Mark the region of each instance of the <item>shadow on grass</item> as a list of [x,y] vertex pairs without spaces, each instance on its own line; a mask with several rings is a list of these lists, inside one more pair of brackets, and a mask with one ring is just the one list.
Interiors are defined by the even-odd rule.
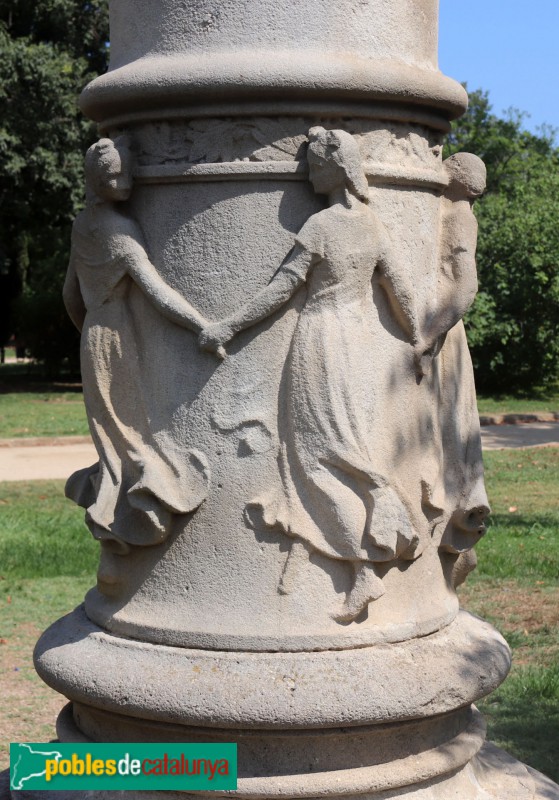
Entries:
[[0,393],[24,392],[71,392],[82,393],[81,375],[73,371],[64,371],[54,377],[48,376],[43,365],[35,363],[12,363],[0,365]]
[[527,668],[519,670],[512,674],[502,687],[478,705],[488,721],[488,738],[517,758],[545,774],[553,780],[559,781],[559,762],[557,757],[559,742],[559,665],[551,668]]
[[481,400],[489,400],[497,402],[503,402],[511,399],[518,400],[549,400],[555,398],[559,393],[559,384],[555,384],[545,387],[539,387],[521,388],[515,389],[511,387],[507,390],[498,391],[489,393],[485,391],[479,393],[477,397]]

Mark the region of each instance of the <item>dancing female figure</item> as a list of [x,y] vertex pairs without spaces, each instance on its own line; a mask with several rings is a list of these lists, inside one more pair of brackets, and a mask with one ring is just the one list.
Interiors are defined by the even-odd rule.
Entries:
[[356,141],[347,132],[316,127],[309,131],[308,159],[311,182],[316,193],[328,195],[329,207],[311,216],[296,237],[294,249],[267,286],[233,316],[205,328],[200,338],[202,348],[215,352],[238,332],[265,318],[288,301],[305,282],[308,293],[295,330],[285,370],[279,414],[281,492],[259,501],[265,524],[281,528],[286,534],[330,557],[352,563],[355,578],[337,620],[350,622],[371,602],[384,593],[383,584],[374,569],[374,562],[387,562],[399,557],[412,558],[418,543],[405,504],[378,469],[371,429],[374,417],[375,380],[373,320],[374,312],[372,277],[377,269],[395,315],[413,346],[418,346],[418,331],[411,286],[392,260],[388,236],[381,222],[368,205],[368,187]]
[[443,385],[440,391],[439,425],[441,440],[441,452],[438,458],[439,476],[435,489],[436,503],[444,514],[444,527],[441,545],[441,551],[459,556],[453,578],[455,585],[461,582],[477,562],[473,547],[486,532],[486,519],[490,511],[484,483],[483,466],[473,369],[462,319],[474,301],[478,286],[475,255],[478,227],[472,208],[473,201],[484,193],[486,182],[486,169],[481,159],[471,153],[458,153],[442,162],[449,183],[441,199],[441,234],[439,279],[436,305],[424,326],[422,349],[418,361],[423,371],[429,370],[432,359],[439,358],[438,376]]
[[91,433],[99,455],[99,463],[71,475],[66,488],[67,496],[87,509],[86,521],[94,536],[101,540],[139,545],[157,544],[168,534],[171,515],[193,511],[206,498],[209,476],[208,465],[203,454],[195,450],[183,450],[162,435],[154,436],[144,395],[142,377],[144,356],[137,346],[135,328],[137,323],[131,289],[134,283],[165,318],[197,333],[207,321],[180,295],[166,284],[148,258],[140,227],[132,217],[118,206],[130,197],[132,189],[131,155],[125,138],[101,139],[88,150],[86,157],[86,207],[77,217],[73,225],[71,257],[64,288],[64,300],[71,319],[81,332],[81,363],[83,386]]

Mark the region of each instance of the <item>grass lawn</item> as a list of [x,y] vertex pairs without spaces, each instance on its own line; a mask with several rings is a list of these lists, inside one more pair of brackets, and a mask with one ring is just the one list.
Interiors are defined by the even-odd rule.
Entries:
[[50,437],[72,435],[88,435],[89,431],[81,392],[50,391],[46,392],[33,391],[0,393],[0,438],[39,437]]
[[539,448],[520,451],[496,451],[485,453],[487,487],[492,507],[492,524],[487,535],[477,547],[479,566],[460,591],[462,605],[491,622],[502,632],[513,649],[513,666],[508,679],[494,694],[478,704],[488,720],[488,737],[518,758],[559,781],[559,543],[559,448]]
[[54,723],[58,712],[66,701],[45,685],[37,676],[32,666],[32,650],[39,635],[46,627],[80,603],[87,589],[94,585],[98,546],[84,526],[83,511],[63,496],[64,481],[0,482],[0,670],[2,687],[0,709],[0,771],[9,765],[8,747],[9,741],[47,741],[54,736]]
[[95,582],[92,575],[85,577],[66,576],[62,577],[27,579],[0,578],[0,670],[1,678],[0,729],[0,771],[9,767],[9,741],[47,742],[55,738],[55,723],[57,715],[67,701],[43,683],[34,670],[32,659],[33,648],[40,634],[56,619],[64,615],[81,602],[85,593]]
[[[493,509],[491,530],[477,548],[480,565],[461,590],[462,605],[489,620],[504,633],[514,650],[514,667],[505,685],[479,704],[488,720],[490,738],[510,753],[559,781],[557,746],[559,737],[559,448],[543,448],[520,451],[495,451],[486,454],[487,483]],[[54,734],[54,717],[65,701],[41,683],[32,668],[31,652],[38,635],[46,626],[78,604],[94,581],[97,546],[83,526],[83,512],[63,498],[61,481],[0,484],[0,664],[4,701],[0,706],[0,729],[6,741],[0,742],[0,770],[8,765],[7,740],[44,741]]]
[[524,395],[498,395],[486,396],[478,394],[477,403],[480,414],[499,414],[529,412],[559,412],[559,387],[549,390],[534,390]]
[[11,482],[0,483],[0,574],[7,580],[12,580],[91,575],[95,574],[98,545],[90,535],[84,523],[84,511],[64,497],[64,481],[53,481]]

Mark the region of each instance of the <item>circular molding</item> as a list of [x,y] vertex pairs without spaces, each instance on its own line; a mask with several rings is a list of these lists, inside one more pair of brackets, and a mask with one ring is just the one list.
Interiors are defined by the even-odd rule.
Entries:
[[[432,719],[414,722],[348,729],[264,732],[260,730],[242,731],[185,727],[175,729],[100,711],[97,716],[92,708],[69,706],[60,713],[57,725],[60,740],[64,742],[119,741],[184,741],[216,744],[225,741],[237,742],[238,751],[238,784],[236,795],[242,798],[303,798],[355,796],[370,792],[377,793],[441,778],[462,768],[478,753],[485,740],[485,724],[480,713],[473,707]],[[92,736],[87,729],[93,719],[96,736]],[[81,725],[86,722],[86,734],[82,733],[75,720]]]
[[510,651],[505,641],[489,624],[463,611],[451,625],[436,633],[408,641],[347,650],[330,650],[315,652],[243,652],[202,650],[156,645],[111,635],[90,621],[81,607],[51,626],[40,639],[35,652],[36,669],[45,682],[71,700],[127,715],[174,723],[218,727],[301,728],[366,725],[431,717],[465,706],[494,690],[506,676],[510,665]]
[[356,101],[367,103],[378,101],[405,103],[439,110],[443,118],[451,119],[460,116],[467,106],[467,95],[463,87],[437,70],[422,68],[401,61],[366,58],[343,52],[323,53],[308,51],[276,51],[257,51],[215,52],[192,55],[165,55],[144,57],[102,75],[84,88],[80,102],[83,112],[99,123],[110,118],[140,111],[146,113],[160,108],[163,117],[169,109],[184,108],[202,101],[204,105],[223,102],[268,101],[328,100],[334,103]]

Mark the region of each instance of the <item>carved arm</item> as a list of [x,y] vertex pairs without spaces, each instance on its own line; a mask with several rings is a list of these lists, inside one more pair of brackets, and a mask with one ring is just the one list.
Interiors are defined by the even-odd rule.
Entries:
[[443,219],[442,258],[442,268],[439,280],[439,295],[436,309],[427,323],[425,334],[426,347],[430,349],[445,334],[461,320],[474,301],[478,288],[475,254],[477,238],[477,222],[467,200],[453,202]]
[[385,240],[378,263],[381,274],[380,282],[388,297],[392,309],[399,323],[407,334],[413,346],[419,345],[421,339],[413,288],[405,272],[397,267],[387,240]]
[[202,333],[200,340],[201,348],[215,353],[219,345],[226,343],[238,332],[269,316],[286,303],[303,283],[312,262],[312,256],[297,243],[290,255],[277,271],[268,285],[254,295],[252,299],[236,313],[218,322],[209,325]]
[[197,333],[209,322],[180,294],[169,286],[161,277],[143,250],[128,253],[124,256],[127,272],[162,315],[176,324],[190,329]]
[[81,333],[86,314],[86,308],[83,299],[75,266],[75,256],[72,250],[63,289],[63,300],[68,314],[73,323]]

